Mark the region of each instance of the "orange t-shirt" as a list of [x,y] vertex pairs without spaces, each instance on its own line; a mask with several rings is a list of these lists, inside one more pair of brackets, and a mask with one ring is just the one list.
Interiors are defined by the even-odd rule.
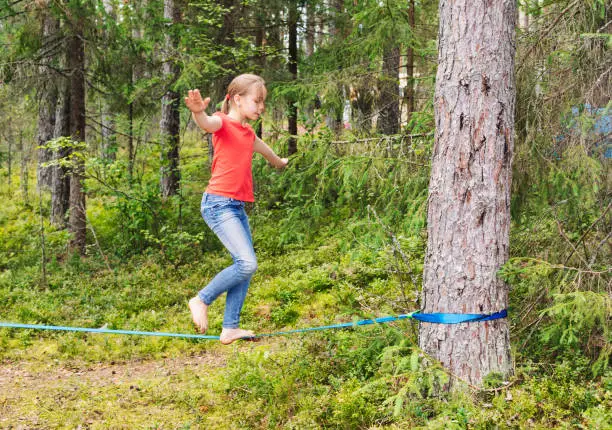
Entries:
[[252,162],[255,134],[253,128],[248,124],[243,124],[229,117],[221,112],[216,112],[215,115],[222,119],[222,127],[214,133],[212,138],[214,153],[212,164],[212,175],[205,192],[213,194],[229,197],[242,201],[254,202],[252,171]]

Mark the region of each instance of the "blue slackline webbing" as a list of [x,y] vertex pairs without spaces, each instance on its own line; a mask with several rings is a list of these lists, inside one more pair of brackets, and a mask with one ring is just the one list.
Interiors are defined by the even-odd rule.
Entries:
[[[464,314],[432,313],[428,314],[416,312],[394,316],[390,316],[373,319],[369,319],[337,324],[284,331],[256,335],[255,338],[268,337],[332,329],[353,327],[374,324],[380,324],[405,319],[414,319],[422,322],[446,324],[455,324],[469,322],[477,322],[493,320],[507,317],[507,310],[503,310],[492,314]],[[99,329],[91,328],[60,326],[24,324],[5,322],[0,322],[0,327],[13,328],[80,332],[97,333],[154,336],[218,340],[219,336],[195,334],[157,332],[151,332],[127,330]]]
[[150,336],[169,337],[191,338],[208,339],[214,339],[218,340],[219,336],[202,335],[194,334],[171,333],[159,332],[150,332],[140,331],[124,330],[102,329],[77,327],[42,325],[12,323],[0,322],[0,327],[29,329],[46,330],[64,331],[83,332],[94,333],[115,334],[136,335]]
[[501,311],[491,314],[463,314],[441,313],[432,313],[428,314],[420,313],[413,314],[413,318],[423,322],[445,324],[455,324],[467,322],[477,322],[493,320],[507,317],[507,310],[505,309]]

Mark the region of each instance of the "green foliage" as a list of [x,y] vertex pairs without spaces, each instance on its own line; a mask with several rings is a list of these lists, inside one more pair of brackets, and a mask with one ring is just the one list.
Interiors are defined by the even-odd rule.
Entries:
[[145,240],[149,243],[159,247],[162,256],[164,260],[174,265],[175,268],[181,265],[198,259],[201,255],[200,245],[204,237],[204,233],[191,234],[184,231],[173,232],[168,230],[167,226],[162,226],[159,237],[155,237],[147,230],[142,231]]
[[[403,225],[412,234],[420,234],[425,224],[425,206],[427,194],[428,170],[426,163],[428,152],[423,150],[420,155],[411,155],[409,159],[392,157],[393,152],[412,151],[427,143],[416,141],[410,146],[402,139],[381,141],[390,153],[388,158],[362,155],[374,150],[369,144],[356,141],[352,143],[334,143],[329,135],[324,132],[313,137],[307,136],[300,141],[300,155],[291,160],[291,166],[282,175],[270,175],[264,163],[258,161],[254,165],[261,205],[268,208],[281,210],[284,214],[279,226],[280,234],[275,234],[276,246],[280,247],[293,243],[306,243],[314,227],[324,227],[329,217],[351,219],[357,227],[370,206],[380,213],[383,220],[391,225]],[[268,217],[277,216],[276,211],[271,215],[263,215]]]
[[553,296],[553,305],[542,312],[554,321],[543,330],[540,337],[543,343],[553,346],[553,350],[561,348],[568,349],[578,356],[585,352],[595,359],[592,369],[594,375],[601,375],[608,369],[610,356],[612,352],[609,319],[612,314],[612,300],[607,292],[579,291],[557,294]]

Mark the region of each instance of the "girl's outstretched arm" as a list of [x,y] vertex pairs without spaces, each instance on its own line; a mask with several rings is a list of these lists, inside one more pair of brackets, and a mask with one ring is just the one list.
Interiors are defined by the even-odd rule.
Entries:
[[212,133],[220,129],[222,125],[222,119],[216,116],[210,116],[206,114],[205,110],[210,102],[210,98],[208,97],[203,100],[198,89],[188,91],[188,97],[185,97],[185,102],[187,106],[191,111],[195,122],[201,129],[209,133]]
[[285,167],[288,162],[288,158],[281,158],[275,154],[273,150],[259,138],[255,136],[254,148],[254,152],[262,154],[267,161],[273,166],[280,169]]

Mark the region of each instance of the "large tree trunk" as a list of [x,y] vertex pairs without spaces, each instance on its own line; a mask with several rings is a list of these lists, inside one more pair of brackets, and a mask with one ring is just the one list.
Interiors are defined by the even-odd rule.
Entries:
[[[289,33],[288,44],[289,55],[288,64],[288,69],[292,77],[292,81],[297,81],[298,67],[297,25],[298,23],[298,9],[297,0],[292,0],[289,2],[288,21],[288,29]],[[297,111],[296,100],[293,96],[288,99],[288,131],[290,136],[288,143],[288,155],[291,155],[297,152],[297,121]]]
[[[162,99],[162,109],[160,127],[162,146],[161,155],[162,159],[161,176],[160,181],[162,196],[165,199],[178,193],[180,184],[179,155],[180,116],[179,107],[179,94],[175,91],[168,89]],[[165,43],[166,47],[163,62],[163,74],[167,86],[171,87],[178,77],[179,68],[176,62],[172,57],[177,50],[177,40],[171,31],[166,36]],[[178,0],[164,0],[164,18],[175,24],[179,22],[181,14]]]
[[[45,56],[41,60],[42,64],[40,68],[41,76],[43,77],[41,86],[39,89],[38,130],[37,139],[38,147],[45,145],[49,140],[53,139],[55,124],[55,113],[57,101],[57,90],[54,77],[46,66],[51,59]],[[37,184],[38,188],[50,188],[52,185],[52,168],[42,166],[53,159],[53,151],[49,149],[39,148],[38,153],[37,176]],[[59,29],[57,20],[52,17],[47,9],[41,9],[41,25],[43,44],[43,50],[57,33]]]
[[[72,33],[68,42],[68,64],[71,75],[70,80],[70,116],[71,136],[74,141],[85,142],[85,101],[84,58],[83,17],[77,17],[72,23]],[[73,234],[70,246],[73,250],[78,251],[81,255],[85,255],[86,235],[86,211],[85,194],[83,189],[84,173],[84,162],[77,156],[71,170],[70,183],[70,200],[69,231]]]
[[377,123],[377,128],[380,133],[387,134],[397,134],[399,127],[400,110],[399,103],[399,87],[398,83],[399,61],[400,52],[399,48],[396,44],[392,43],[384,49],[383,57],[383,68],[382,79],[380,83],[379,108],[379,115]]
[[[511,166],[513,150],[513,134],[515,95],[514,69],[515,39],[515,0],[492,0],[486,4],[464,0],[440,0],[439,61],[436,81],[435,102],[436,133],[429,186],[428,240],[424,271],[424,312],[489,314],[507,308],[509,287],[495,275],[508,258],[509,246]],[[508,375],[511,371],[508,322],[505,318],[492,321],[452,325],[424,323],[420,324],[420,344],[423,350],[438,360],[455,375],[471,384],[480,385],[487,374],[494,372]]]
[[[66,215],[69,207],[70,185],[70,177],[66,168],[58,165],[52,167],[51,202],[51,222],[55,225],[63,228],[67,227]],[[67,79],[61,78],[59,82],[59,95],[56,114],[54,137],[70,136],[70,88]],[[69,155],[69,148],[60,148],[54,155],[54,159],[62,159]]]

